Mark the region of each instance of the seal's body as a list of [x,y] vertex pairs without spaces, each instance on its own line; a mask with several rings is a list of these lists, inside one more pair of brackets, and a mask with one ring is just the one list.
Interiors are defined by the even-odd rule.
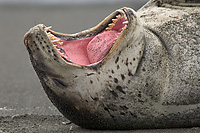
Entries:
[[[180,0],[176,2],[172,2],[165,0],[153,0],[148,3],[136,13],[131,8],[123,8],[114,12],[98,25],[95,27],[77,34],[70,35],[58,33],[51,30],[43,25],[38,25],[34,27],[25,35],[24,42],[28,50],[33,66],[36,71],[44,89],[49,98],[62,114],[70,120],[81,127],[95,129],[125,129],[148,128],[160,128],[200,126],[200,33],[200,14],[199,3],[194,0],[193,3],[185,3]],[[73,55],[72,51],[76,51],[78,57]]]

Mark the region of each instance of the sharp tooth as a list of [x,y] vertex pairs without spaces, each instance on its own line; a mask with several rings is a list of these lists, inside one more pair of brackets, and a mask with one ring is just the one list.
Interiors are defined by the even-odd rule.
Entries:
[[58,42],[59,45],[63,45],[63,42]]
[[45,27],[44,30],[47,31],[53,27],[51,26],[47,27]]
[[106,30],[107,31],[111,30],[111,28],[109,27],[107,27]]
[[118,20],[119,19],[112,19],[113,23],[116,23]]
[[114,25],[116,25],[112,23],[107,25],[111,28],[113,28]]
[[127,25],[126,25],[121,29],[123,30],[127,28]]
[[128,24],[128,21],[124,21],[123,24]]
[[117,12],[119,12],[119,13],[124,15],[124,12],[122,10],[118,9]]
[[51,42],[58,42],[60,40],[51,40]]
[[126,15],[124,15],[124,17],[127,21],[128,20]]
[[118,19],[122,16],[120,14],[115,17]]

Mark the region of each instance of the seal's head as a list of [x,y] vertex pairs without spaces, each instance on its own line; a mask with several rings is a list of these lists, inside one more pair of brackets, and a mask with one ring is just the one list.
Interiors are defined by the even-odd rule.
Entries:
[[[111,79],[110,73],[114,73],[118,76],[122,75],[122,80],[125,75],[131,75],[135,73],[139,62],[142,55],[144,46],[143,29],[139,20],[135,12],[130,8],[124,7],[112,13],[96,26],[90,29],[74,34],[63,34],[54,31],[42,24],[37,25],[29,30],[24,37],[24,43],[29,53],[33,66],[37,73],[46,92],[53,103],[62,113],[75,123],[82,125],[87,122],[85,125],[94,125],[96,121],[97,116],[89,120],[84,120],[92,117],[94,112],[100,112],[96,109],[101,105],[101,99],[104,96],[100,96],[107,87],[112,88],[116,88],[123,92],[120,88],[121,82],[115,78]],[[127,69],[128,65],[127,64],[128,60],[134,61],[134,63],[131,62],[131,68]],[[113,82],[118,83],[117,87]],[[93,124],[88,124],[88,121],[90,121]]]

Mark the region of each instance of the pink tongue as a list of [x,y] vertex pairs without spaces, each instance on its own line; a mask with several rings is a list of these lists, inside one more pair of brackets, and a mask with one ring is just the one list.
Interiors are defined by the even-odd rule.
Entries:
[[111,30],[109,31],[105,31],[97,35],[91,40],[87,46],[87,52],[89,60],[91,64],[94,63],[95,63],[103,59],[107,54],[114,43],[115,42],[115,38],[116,38],[120,35],[116,34],[119,33],[115,30]]

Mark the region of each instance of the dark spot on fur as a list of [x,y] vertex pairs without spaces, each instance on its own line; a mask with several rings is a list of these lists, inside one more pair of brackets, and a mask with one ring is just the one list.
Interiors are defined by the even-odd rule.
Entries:
[[128,80],[128,84],[132,83],[131,82],[131,80]]
[[46,41],[43,42],[46,43]]
[[49,45],[45,46],[49,49],[50,48]]
[[138,96],[140,99],[142,95],[141,94],[140,92],[138,95]]
[[143,67],[142,70],[144,72],[147,70]]
[[110,76],[109,74],[109,78],[112,78],[111,74]]
[[120,112],[120,115],[125,115],[125,113],[124,112]]
[[111,93],[114,97],[118,97],[117,93],[114,91],[110,91]]
[[93,99],[94,101],[98,101],[100,99],[98,97],[94,97]]
[[117,57],[115,61],[115,63],[116,65],[119,60],[119,57]]
[[142,53],[140,50],[139,52],[140,56]]
[[42,44],[42,42],[39,43]]
[[57,57],[56,53],[55,55],[54,53],[54,57]]
[[114,120],[114,116],[110,114],[110,115]]
[[119,97],[123,100],[126,98],[123,97]]
[[147,82],[145,85],[145,87],[148,87],[149,86]]
[[137,59],[133,58],[133,62],[134,61]]
[[42,46],[43,49],[46,49],[44,48],[46,47]]
[[109,109],[106,107],[104,107],[104,110],[108,112],[109,112]]
[[132,62],[130,62],[130,65],[132,65]]
[[129,108],[127,107],[124,105],[125,106],[120,106],[120,108],[124,109],[122,110],[127,110]]
[[116,86],[116,89],[123,93],[124,94],[126,94],[122,88],[121,86]]
[[129,62],[128,64],[128,59],[127,57],[125,65],[128,66]]
[[152,62],[152,59],[150,59],[150,62]]
[[134,114],[135,113],[129,112],[131,116],[132,115],[134,117],[138,117]]
[[118,79],[116,78],[114,78],[114,82],[117,83],[118,83]]
[[130,72],[132,71],[128,69],[128,76],[133,76],[132,72]]
[[93,84],[93,82],[94,81],[90,80],[90,83]]
[[114,75],[114,71],[112,70],[111,71]]
[[124,74],[121,74],[121,75],[122,80],[126,79],[125,78]]
[[107,106],[109,110],[113,111],[117,111],[117,106],[113,104],[108,104]]
[[118,70],[120,68],[118,64],[117,67]]
[[49,53],[52,53],[50,52],[52,51],[48,50]]

